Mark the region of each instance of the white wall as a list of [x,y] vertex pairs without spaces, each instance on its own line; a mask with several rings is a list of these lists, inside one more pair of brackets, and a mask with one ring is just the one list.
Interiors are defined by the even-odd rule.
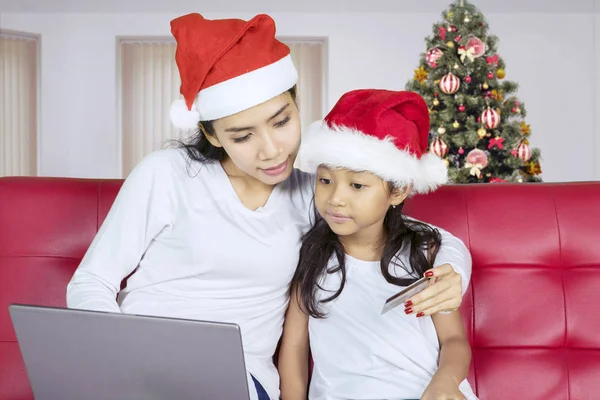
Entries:
[[[2,29],[41,33],[41,106],[39,174],[45,176],[120,177],[120,162],[116,94],[116,36],[169,36],[169,22],[176,14],[4,14],[0,19]],[[486,14],[493,33],[500,37],[499,53],[507,64],[507,78],[520,84],[519,97],[525,104],[532,129],[531,144],[542,149],[544,181],[575,181],[600,179],[600,99],[596,98],[600,92],[600,72],[593,65],[600,66],[600,49],[599,14],[508,14]],[[272,14],[278,25],[278,35],[285,36],[327,37],[329,41],[328,68],[328,108],[346,91],[361,87],[374,87],[402,89],[417,65],[419,53],[424,50],[424,37],[431,33],[432,26],[439,18],[439,13],[417,14],[309,14]],[[251,18],[251,14],[207,14],[207,18],[230,17]]]

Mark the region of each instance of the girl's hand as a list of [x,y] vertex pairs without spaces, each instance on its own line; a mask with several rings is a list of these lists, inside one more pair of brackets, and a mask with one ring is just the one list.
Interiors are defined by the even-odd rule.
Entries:
[[425,276],[430,277],[430,285],[425,289],[405,302],[405,313],[410,314],[415,314],[420,317],[446,311],[454,311],[458,309],[462,303],[462,277],[454,271],[450,264],[445,264],[426,271]]
[[435,374],[420,399],[421,400],[466,400],[466,399],[460,390],[457,383],[450,377]]

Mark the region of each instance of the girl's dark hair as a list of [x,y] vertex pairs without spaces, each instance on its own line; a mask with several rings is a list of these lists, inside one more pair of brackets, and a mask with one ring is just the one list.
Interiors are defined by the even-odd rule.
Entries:
[[[226,153],[222,147],[216,147],[211,144],[206,137],[206,134],[211,135],[215,135],[214,127],[213,125],[214,121],[200,121],[198,127],[199,129],[188,139],[184,141],[175,140],[176,146],[185,150],[190,160],[202,163],[219,161],[223,161],[225,159]],[[295,86],[286,91],[286,92],[290,94],[296,104],[297,87]]]
[[[321,218],[315,210],[316,224],[303,236],[299,259],[298,267],[293,278],[293,287],[299,288],[301,296],[298,300],[303,311],[315,318],[324,318],[325,314],[320,310],[319,303],[327,303],[338,297],[343,291],[346,281],[345,252],[342,244],[325,220]],[[406,218],[402,213],[403,204],[394,208],[390,207],[384,219],[384,227],[386,239],[381,260],[381,272],[386,281],[392,284],[400,286],[407,286],[423,276],[424,272],[432,267],[441,243],[441,235],[438,230],[433,228],[426,224]],[[319,285],[324,274],[337,274],[341,274],[341,280],[340,287],[332,295],[321,300],[317,298],[319,290],[326,290]],[[409,247],[409,258],[410,266],[403,265],[398,255]],[[398,278],[398,274],[391,273],[398,267],[402,268],[412,278]],[[337,265],[328,269],[329,262],[334,253],[337,259]]]

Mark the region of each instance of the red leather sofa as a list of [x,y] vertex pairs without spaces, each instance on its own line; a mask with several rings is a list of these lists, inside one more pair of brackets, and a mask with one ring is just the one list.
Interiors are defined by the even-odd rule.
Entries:
[[[600,182],[561,184],[503,184],[446,186],[433,194],[412,199],[406,204],[408,214],[449,230],[465,241],[473,255],[473,276],[461,309],[473,351],[473,359],[469,379],[481,400],[600,400]],[[121,185],[121,181],[54,178],[0,178],[0,400],[25,400],[33,397],[7,308],[13,302],[65,307],[65,288],[112,203]]]

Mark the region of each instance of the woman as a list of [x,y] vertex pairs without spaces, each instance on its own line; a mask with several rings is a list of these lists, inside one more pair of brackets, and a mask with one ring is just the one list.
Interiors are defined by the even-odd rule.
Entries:
[[[314,177],[293,168],[300,141],[300,126],[295,98],[296,71],[291,60],[288,47],[275,39],[275,24],[269,16],[259,15],[249,21],[236,19],[208,20],[197,14],[189,14],[171,21],[171,30],[177,42],[176,59],[182,82],[181,90],[184,100],[175,102],[171,111],[171,119],[178,128],[199,130],[182,149],[166,149],[150,154],[129,175],[104,222],[67,288],[67,305],[72,308],[230,322],[237,323],[241,328],[252,399],[277,399],[279,395],[278,375],[272,359],[279,339],[289,298],[289,285],[297,264],[301,235],[309,229]],[[434,273],[438,282],[412,299],[415,312],[433,313],[458,307],[470,275],[470,256],[463,243],[446,232],[443,239]],[[121,281],[127,277],[126,287],[120,292]]]

